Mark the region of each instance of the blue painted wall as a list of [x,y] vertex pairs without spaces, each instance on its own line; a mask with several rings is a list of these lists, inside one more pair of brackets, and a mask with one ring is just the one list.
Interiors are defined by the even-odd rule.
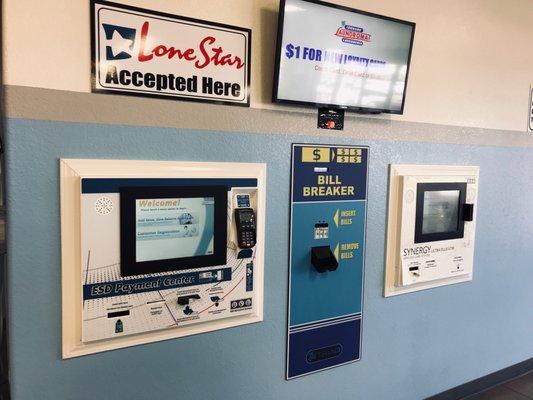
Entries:
[[[327,399],[419,399],[521,361],[533,356],[533,216],[531,212],[533,156],[531,149],[392,142],[277,135],[235,134],[168,129],[34,121],[9,119],[7,135],[9,298],[11,375],[14,399],[195,399],[206,400]],[[265,319],[263,323],[62,361],[60,357],[61,329],[59,198],[58,157],[268,162]],[[284,381],[286,326],[290,142],[315,142],[370,145],[370,164],[362,361],[288,382]],[[474,281],[388,299],[382,298],[388,163],[430,163],[479,165],[481,169]]]

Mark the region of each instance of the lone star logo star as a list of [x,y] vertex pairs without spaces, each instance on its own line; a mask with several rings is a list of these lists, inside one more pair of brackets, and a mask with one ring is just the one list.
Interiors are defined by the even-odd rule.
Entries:
[[118,60],[131,58],[135,40],[136,33],[136,29],[120,26],[107,24],[103,23],[102,26],[104,30],[106,42],[106,60]]
[[114,58],[118,58],[118,54],[124,53],[131,57],[130,51],[133,49],[133,45],[134,41],[129,39],[124,38],[120,35],[118,31],[115,30],[112,35],[112,39],[107,41],[107,45],[111,48],[111,53]]

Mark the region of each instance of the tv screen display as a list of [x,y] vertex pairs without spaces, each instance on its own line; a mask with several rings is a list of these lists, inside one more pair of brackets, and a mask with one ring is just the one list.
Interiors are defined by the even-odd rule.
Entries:
[[313,0],[282,0],[280,6],[276,63],[273,97],[274,102],[295,104],[344,108],[356,111],[403,113],[408,72],[415,27],[414,23]]

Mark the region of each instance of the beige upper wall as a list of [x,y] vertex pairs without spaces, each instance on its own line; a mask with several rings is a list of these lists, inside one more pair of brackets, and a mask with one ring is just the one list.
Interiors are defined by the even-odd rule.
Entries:
[[[533,37],[533,0],[450,0],[446,1],[428,0],[332,0],[336,3],[417,22],[412,62],[408,85],[405,112],[403,116],[382,115],[376,118],[520,131],[526,131],[529,85],[533,83],[533,53],[531,49]],[[90,92],[90,37],[88,0],[4,0],[4,79],[6,84],[83,92]],[[275,42],[279,0],[129,0],[119,2],[171,13],[251,28],[253,32],[252,89],[251,97],[252,107],[263,108],[292,109],[271,104],[271,97]],[[315,112],[310,109],[297,109],[309,112]]]

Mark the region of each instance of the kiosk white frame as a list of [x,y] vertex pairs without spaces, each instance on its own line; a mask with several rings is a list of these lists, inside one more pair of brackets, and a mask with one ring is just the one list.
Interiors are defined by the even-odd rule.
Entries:
[[[181,337],[206,332],[263,321],[263,315],[265,218],[266,164],[258,163],[229,163],[119,160],[79,159],[60,159],[61,242],[62,278],[62,358],[69,358],[142,344]],[[255,313],[236,316],[219,320],[208,321],[178,328],[161,330],[87,343],[82,342],[82,300],[81,273],[81,178],[124,178],[257,178],[257,235],[256,256],[254,264],[254,290],[256,294]]]
[[[477,187],[479,179],[479,166],[427,165],[390,165],[388,209],[387,237],[384,284],[384,297],[392,296],[472,280],[473,272],[473,259],[477,202]],[[401,255],[402,243],[407,236],[414,241],[415,223],[414,205],[416,209],[416,183],[461,182],[467,183],[466,202],[474,204],[473,220],[465,231],[465,237],[460,239],[441,241],[441,243],[448,243],[453,242],[464,248],[466,255],[461,272],[455,276],[443,272],[442,277],[433,276],[426,280],[410,280],[406,283],[402,278],[402,262]],[[407,202],[410,206],[406,207]]]

